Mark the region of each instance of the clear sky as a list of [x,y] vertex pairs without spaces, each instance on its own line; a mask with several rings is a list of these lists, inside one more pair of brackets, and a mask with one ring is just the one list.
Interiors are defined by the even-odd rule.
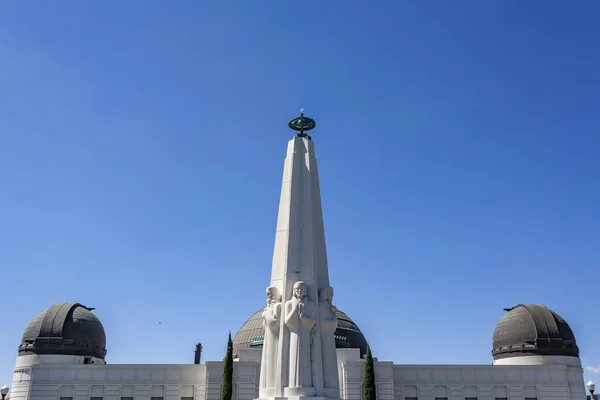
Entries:
[[[0,317],[0,383],[9,382],[22,333],[30,319],[55,302],[72,301],[94,307],[107,332],[109,363],[191,363],[196,340],[204,344],[203,360],[218,360],[224,353],[228,329],[235,333],[242,323],[265,303],[264,290],[269,281],[283,161],[291,133],[286,124],[303,107],[319,124],[313,134],[319,161],[331,280],[336,290],[335,303],[359,324],[378,359],[411,364],[490,364],[492,332],[505,307],[527,302],[544,303],[568,320],[577,337],[584,366],[600,366],[598,285],[600,281],[600,1],[272,1],[29,1],[0,1]],[[586,379],[600,380],[600,375],[586,371]]]

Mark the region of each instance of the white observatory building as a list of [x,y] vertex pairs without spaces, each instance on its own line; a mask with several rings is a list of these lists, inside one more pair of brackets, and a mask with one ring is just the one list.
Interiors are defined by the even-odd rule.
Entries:
[[[316,126],[314,121],[302,115],[289,122],[289,127],[300,132],[289,141],[284,169],[278,217],[271,281],[256,289],[257,304],[264,304],[261,299],[267,287],[268,305],[249,317],[234,337],[234,400],[277,399],[281,400],[328,399],[362,400],[365,363],[364,356],[368,340],[350,317],[333,305],[333,283],[329,281],[318,172],[312,138],[305,133]],[[162,365],[106,364],[107,340],[102,324],[89,308],[77,303],[53,304],[33,318],[25,329],[18,351],[11,390],[11,400],[220,400],[223,363],[218,360],[195,364]],[[546,306],[537,304],[520,304],[507,310],[494,329],[491,350],[490,365],[406,365],[385,361],[375,361],[375,370],[378,400],[585,400],[586,396],[579,352],[574,334],[565,320]],[[305,349],[310,342],[310,353]]]

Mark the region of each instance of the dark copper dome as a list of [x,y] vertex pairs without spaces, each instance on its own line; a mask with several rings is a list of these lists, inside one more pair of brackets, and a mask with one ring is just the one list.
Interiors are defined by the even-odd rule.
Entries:
[[106,354],[106,338],[104,329],[99,319],[91,312],[94,308],[89,308],[77,303],[58,303],[37,315],[28,325],[23,335],[21,344],[19,348],[19,355],[34,354],[73,355],[94,357],[104,359]]
[[[339,310],[335,313],[338,319],[338,327],[334,334],[337,348],[356,348],[360,349],[360,356],[366,354],[367,342],[363,334],[357,326],[348,315]],[[235,336],[233,342],[233,350],[234,354],[239,354],[239,349],[253,347],[262,348],[265,329],[263,325],[262,315],[263,307],[248,319],[241,327]]]
[[579,353],[574,334],[565,320],[542,304],[520,304],[512,308],[506,309],[507,313],[499,320],[493,335],[493,348],[492,353],[495,360],[511,357],[538,355],[569,356],[578,357]]

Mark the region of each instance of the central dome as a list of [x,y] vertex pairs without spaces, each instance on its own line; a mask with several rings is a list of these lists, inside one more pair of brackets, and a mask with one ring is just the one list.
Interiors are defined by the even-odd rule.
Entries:
[[[248,319],[241,327],[235,336],[233,342],[233,353],[239,356],[239,350],[245,348],[262,348],[265,331],[263,324],[262,314],[263,308],[261,308]],[[360,350],[361,358],[366,352],[367,342],[363,334],[355,323],[344,313],[338,309],[336,316],[338,320],[338,326],[334,333],[336,348],[356,348]]]

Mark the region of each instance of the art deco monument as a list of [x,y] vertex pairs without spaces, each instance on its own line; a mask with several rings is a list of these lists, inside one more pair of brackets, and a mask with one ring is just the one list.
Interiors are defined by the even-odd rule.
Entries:
[[259,398],[264,399],[283,398],[298,399],[306,397],[340,399],[336,350],[334,332],[337,326],[336,309],[332,304],[333,292],[329,279],[317,163],[312,138],[305,133],[315,127],[315,121],[305,116],[302,110],[300,117],[292,119],[288,126],[299,133],[289,141],[284,168],[270,284],[266,289],[267,305],[262,313],[265,329],[260,376]]
[[[289,143],[284,169],[271,279],[266,289],[267,306],[254,313],[236,334],[233,342],[237,360],[234,367],[233,398],[239,400],[339,400],[364,400],[364,385],[366,339],[356,324],[344,313],[332,306],[333,291],[329,281],[318,175],[313,142],[308,133],[316,123],[302,114],[288,125],[298,133]],[[192,364],[106,364],[106,335],[103,325],[90,308],[77,303],[57,303],[35,316],[24,331],[15,365],[10,400],[221,400],[223,384],[223,362],[200,363],[199,347]],[[586,396],[579,349],[572,329],[559,314],[540,304],[520,304],[506,310],[493,332],[492,349],[493,362],[485,365],[408,365],[376,360],[377,400],[506,400],[585,400]],[[410,346],[410,343],[391,343],[384,346]]]

